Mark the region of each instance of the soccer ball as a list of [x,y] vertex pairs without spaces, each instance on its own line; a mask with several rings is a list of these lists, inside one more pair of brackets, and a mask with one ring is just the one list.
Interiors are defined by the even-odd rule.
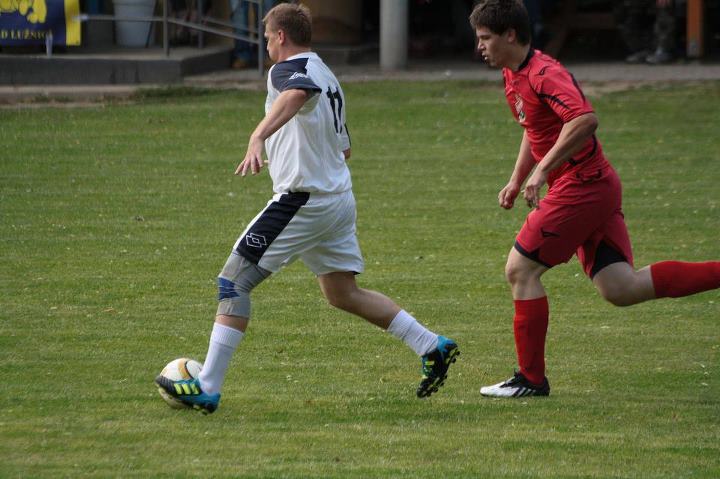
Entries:
[[[199,374],[202,368],[202,364],[195,360],[186,358],[179,358],[172,361],[165,366],[160,375],[174,381],[196,378]],[[175,409],[184,409],[189,407],[170,395],[162,388],[158,386],[158,391],[161,396],[169,406]]]

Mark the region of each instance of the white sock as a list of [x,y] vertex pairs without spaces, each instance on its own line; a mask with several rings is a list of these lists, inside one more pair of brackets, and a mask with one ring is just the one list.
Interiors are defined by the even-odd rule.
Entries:
[[244,333],[238,330],[218,323],[214,323],[207,354],[201,371],[198,377],[203,391],[208,394],[220,393],[230,361],[238,345],[244,336]]
[[404,342],[420,356],[424,355],[434,350],[437,346],[438,335],[428,330],[422,325],[412,316],[402,309],[392,321],[387,330],[391,334]]

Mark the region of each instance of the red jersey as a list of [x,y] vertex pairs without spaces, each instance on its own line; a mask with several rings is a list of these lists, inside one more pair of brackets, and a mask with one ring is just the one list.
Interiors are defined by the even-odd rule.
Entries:
[[[517,121],[526,131],[534,160],[539,163],[556,142],[564,124],[584,114],[593,112],[592,106],[586,98],[572,75],[556,60],[538,50],[530,49],[528,56],[516,72],[504,67],[503,72],[506,98]],[[593,135],[578,153],[553,171],[548,178],[548,185],[552,186],[559,177],[578,174],[585,177],[609,166],[597,138]]]

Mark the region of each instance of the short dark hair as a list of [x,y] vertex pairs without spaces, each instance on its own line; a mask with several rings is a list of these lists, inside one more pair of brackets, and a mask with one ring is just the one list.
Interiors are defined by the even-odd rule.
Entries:
[[473,28],[485,27],[494,33],[500,35],[512,28],[516,33],[519,42],[524,45],[529,44],[531,39],[531,33],[529,17],[527,10],[521,0],[483,0],[474,8],[469,18],[470,23]]
[[309,8],[304,5],[300,4],[281,3],[270,10],[264,17],[263,22],[266,27],[275,30],[283,30],[290,40],[296,45],[305,47],[310,46],[312,37],[312,17]]

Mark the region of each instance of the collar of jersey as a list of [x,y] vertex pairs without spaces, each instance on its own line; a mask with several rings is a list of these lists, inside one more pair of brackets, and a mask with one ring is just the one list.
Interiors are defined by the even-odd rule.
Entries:
[[522,71],[525,67],[527,67],[530,61],[535,54],[535,50],[531,47],[529,50],[527,55],[523,62],[521,63],[515,73]]
[[304,52],[296,54],[284,60],[284,61],[295,60],[293,59],[312,57],[316,57],[318,56],[315,52],[311,51],[307,51],[309,52]]

